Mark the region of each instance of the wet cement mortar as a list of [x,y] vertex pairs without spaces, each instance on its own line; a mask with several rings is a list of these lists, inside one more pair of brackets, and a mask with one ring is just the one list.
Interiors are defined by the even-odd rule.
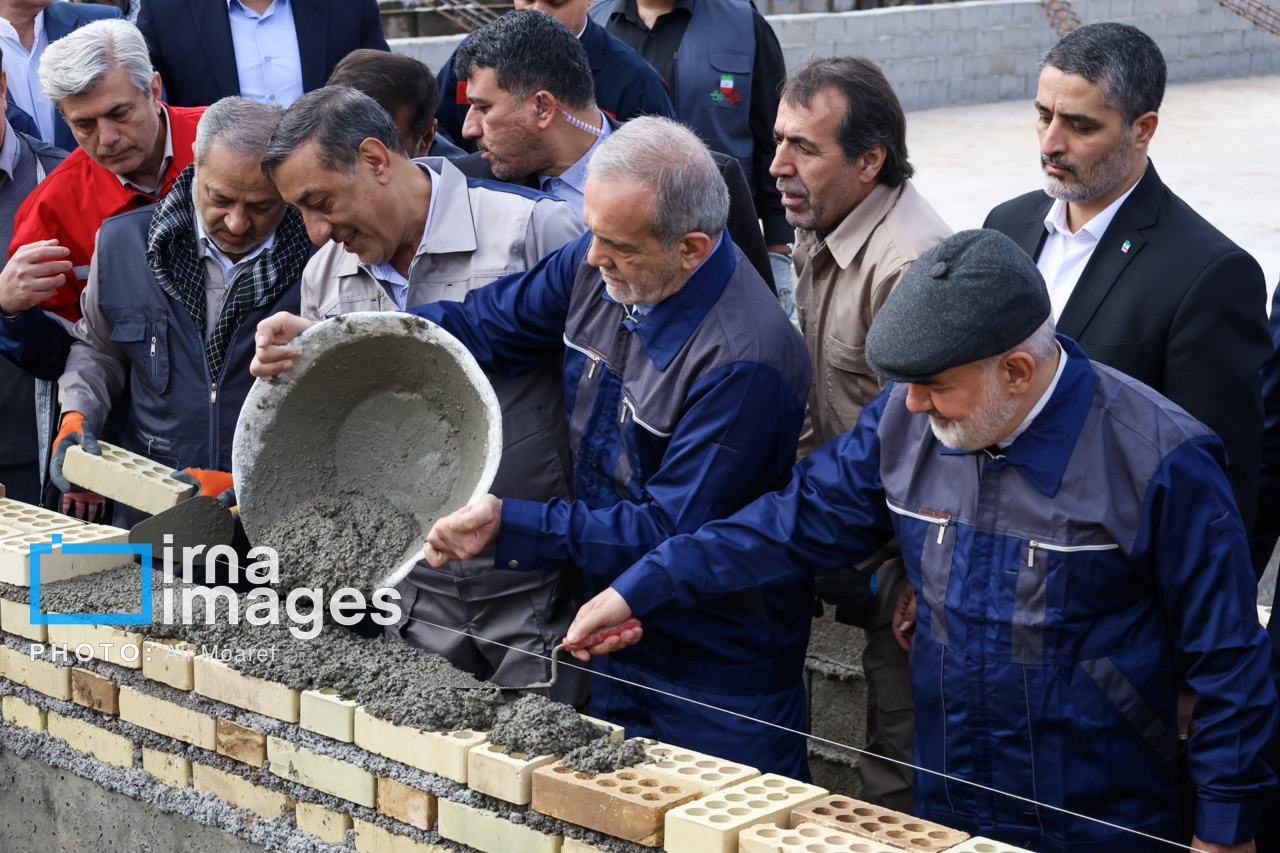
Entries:
[[567,752],[562,759],[562,763],[573,770],[593,774],[604,773],[630,766],[634,766],[646,761],[645,745],[650,742],[640,738],[633,738],[620,741],[607,740],[591,742]]
[[490,737],[491,743],[503,745],[505,753],[525,753],[531,755],[562,755],[590,742],[604,738],[607,733],[605,729],[585,719],[569,706],[549,700],[545,697],[531,694],[522,696],[511,703],[497,709]]

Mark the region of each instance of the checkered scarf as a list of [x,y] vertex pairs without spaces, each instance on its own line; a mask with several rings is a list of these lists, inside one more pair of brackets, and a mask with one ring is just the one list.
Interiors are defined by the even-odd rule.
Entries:
[[[194,165],[190,165],[176,179],[171,189],[158,203],[148,230],[146,260],[162,289],[182,304],[201,331],[206,327],[206,290],[203,264],[198,252],[193,195]],[[270,303],[300,277],[308,257],[309,240],[301,216],[290,207],[277,229],[275,243],[255,260],[250,270],[226,285],[231,288],[212,333],[205,342],[205,354],[210,376],[219,377],[232,335],[252,310]]]

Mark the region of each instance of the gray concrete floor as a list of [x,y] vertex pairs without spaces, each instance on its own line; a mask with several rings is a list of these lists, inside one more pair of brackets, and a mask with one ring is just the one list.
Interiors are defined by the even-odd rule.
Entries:
[[[1280,276],[1280,125],[1280,75],[1169,85],[1160,113],[1160,122],[1149,152],[1166,184],[1204,217],[1259,260],[1271,291]],[[1028,100],[920,111],[908,114],[908,148],[917,171],[916,186],[954,229],[979,227],[988,211],[1000,202],[1042,186],[1033,103]]]

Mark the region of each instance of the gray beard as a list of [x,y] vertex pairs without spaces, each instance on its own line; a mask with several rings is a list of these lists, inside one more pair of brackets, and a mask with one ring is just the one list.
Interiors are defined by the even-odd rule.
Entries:
[[950,421],[943,426],[930,417],[930,426],[937,440],[949,448],[967,451],[979,450],[992,444],[1014,415],[1018,406],[1018,399],[1004,399],[996,382],[991,381],[985,390],[983,397],[972,413],[962,421]]
[[[1116,187],[1127,176],[1129,169],[1129,153],[1126,149],[1127,137],[1100,160],[1087,169],[1073,172],[1074,180],[1068,182],[1044,172],[1045,191],[1053,198],[1070,203],[1085,203],[1100,197]],[[1042,167],[1045,162],[1042,154]]]

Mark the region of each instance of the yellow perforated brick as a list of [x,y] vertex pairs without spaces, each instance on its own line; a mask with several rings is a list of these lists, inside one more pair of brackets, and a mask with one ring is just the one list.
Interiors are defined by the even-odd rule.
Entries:
[[475,747],[487,742],[487,734],[470,730],[427,732],[396,724],[374,717],[362,708],[357,708],[354,717],[354,741],[357,746],[379,755],[390,758],[415,768],[466,784],[468,769],[468,753]]
[[3,527],[23,533],[43,533],[83,525],[80,520],[33,505],[6,498],[0,498],[0,523]]
[[27,533],[0,540],[0,581],[18,586],[31,586],[31,545],[50,545],[54,537],[60,537],[62,541],[51,544],[51,551],[40,555],[40,571],[42,583],[61,580],[111,569],[130,562],[132,558],[129,554],[81,554],[64,552],[63,545],[90,545],[127,543],[128,531],[104,525],[82,524],[48,531]]
[[803,851],[810,853],[900,853],[900,849],[868,839],[813,824],[803,824],[795,829],[778,827],[771,824],[764,824],[743,829],[739,837],[739,853],[789,853]]
[[698,793],[671,780],[648,772],[646,765],[598,774],[578,772],[559,763],[534,770],[532,805],[536,811],[591,829],[651,847],[663,845],[664,816],[672,809],[697,797]]
[[79,719],[50,711],[47,716],[48,733],[52,736],[64,740],[74,749],[91,755],[103,762],[124,768],[134,767],[133,744],[131,740]]
[[122,685],[119,696],[120,718],[126,721],[158,733],[212,751],[216,749],[216,723],[215,718]]
[[827,795],[827,790],[778,775],[767,774],[730,787],[669,811],[666,816],[664,845],[667,853],[735,853],[738,846],[738,834],[747,827],[767,823],[781,827],[789,825],[792,809]]
[[504,754],[502,745],[484,744],[471,749],[468,755],[468,787],[479,792],[518,805],[528,804],[531,799],[533,771],[558,760],[559,756],[553,755],[531,756],[521,752]]
[[560,835],[545,835],[527,826],[513,823],[494,812],[472,807],[442,799],[438,801],[439,813],[437,830],[442,837],[464,844],[486,853],[559,853],[562,840]]
[[196,693],[238,707],[288,722],[297,723],[299,718],[299,691],[281,684],[244,674],[211,657],[201,656],[194,660],[194,689]]
[[197,487],[178,481],[170,475],[173,469],[106,442],[99,442],[102,452],[99,457],[88,453],[78,446],[68,448],[64,461],[63,474],[72,483],[150,514],[155,514],[172,507],[193,495]]
[[0,701],[3,711],[3,718],[6,723],[37,732],[45,731],[47,723],[47,715],[45,710],[33,705],[29,704],[15,696],[7,695]]
[[376,803],[376,779],[372,773],[353,764],[325,755],[312,752],[278,737],[268,736],[267,741],[267,754],[269,770],[272,774],[372,809]]
[[645,746],[645,754],[652,762],[645,765],[646,770],[660,776],[666,776],[687,787],[705,794],[720,790],[761,775],[758,769],[662,743],[652,743]]
[[343,742],[351,743],[354,739],[354,714],[356,705],[354,701],[345,699],[333,688],[323,688],[318,690],[303,691],[300,696],[299,723],[302,728]]
[[848,832],[910,850],[946,850],[968,839],[968,834],[935,823],[843,796],[832,796],[796,807],[791,816],[791,826],[797,826],[801,823],[812,823]]
[[0,628],[4,631],[38,643],[45,643],[48,639],[48,625],[33,625],[30,621],[30,607],[28,603],[22,603],[0,598]]

